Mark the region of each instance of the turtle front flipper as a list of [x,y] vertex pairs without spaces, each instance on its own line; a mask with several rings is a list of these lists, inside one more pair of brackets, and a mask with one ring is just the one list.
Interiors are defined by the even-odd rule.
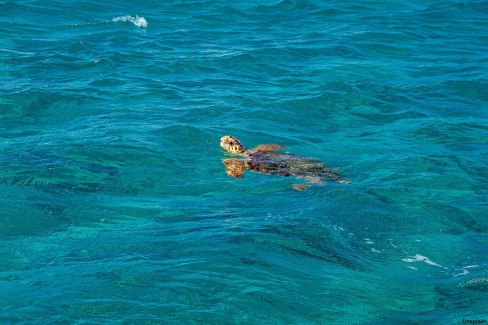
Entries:
[[223,160],[223,162],[226,167],[226,173],[231,177],[237,178],[241,178],[244,176],[245,164],[245,160],[233,158],[229,158],[231,159],[227,159]]
[[258,151],[276,151],[280,149],[284,148],[286,147],[281,145],[275,144],[262,144],[251,150]]

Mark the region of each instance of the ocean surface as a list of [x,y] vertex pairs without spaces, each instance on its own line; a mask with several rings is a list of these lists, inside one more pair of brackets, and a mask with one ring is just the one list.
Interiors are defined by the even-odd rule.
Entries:
[[[290,0],[240,1],[72,1],[0,0],[0,324],[335,324],[459,324],[466,320],[488,320],[488,1],[477,1],[294,1]],[[329,183],[300,192],[290,187],[301,180],[249,172],[241,179],[228,178],[221,160],[231,157],[219,146],[220,136],[232,134],[250,148],[263,143],[285,144],[287,152],[320,160],[344,174],[351,184]]]

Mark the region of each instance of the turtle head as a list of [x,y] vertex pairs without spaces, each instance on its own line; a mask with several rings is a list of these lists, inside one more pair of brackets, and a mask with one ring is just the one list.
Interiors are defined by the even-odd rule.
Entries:
[[228,135],[221,137],[221,139],[220,146],[229,152],[229,153],[239,155],[244,155],[247,153],[247,149],[243,146],[239,140],[232,136]]

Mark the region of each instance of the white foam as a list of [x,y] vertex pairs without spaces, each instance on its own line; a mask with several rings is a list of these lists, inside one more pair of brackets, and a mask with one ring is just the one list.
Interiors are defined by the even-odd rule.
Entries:
[[455,277],[467,274],[469,273],[469,271],[465,269],[462,269],[462,272],[455,275],[453,276]]
[[417,254],[411,258],[402,259],[402,261],[410,263],[417,262],[423,262],[429,265],[444,268],[443,266],[436,263],[432,261],[428,258],[419,254]]
[[488,278],[483,276],[481,277],[475,278],[465,282],[466,283],[459,284],[458,287],[464,287],[475,284],[482,283],[486,283],[488,282]]
[[112,19],[113,22],[120,22],[118,21],[126,22],[130,22],[134,24],[135,26],[145,28],[149,25],[144,17],[140,17],[136,15],[135,17],[128,15],[125,16],[123,16],[117,17]]
[[455,277],[468,274],[470,272],[467,269],[479,267],[479,265],[468,265],[470,266],[466,266],[461,269],[462,271],[459,273],[453,276],[455,276]]
[[365,242],[365,243],[370,245],[374,244],[374,242],[368,238],[364,238]]

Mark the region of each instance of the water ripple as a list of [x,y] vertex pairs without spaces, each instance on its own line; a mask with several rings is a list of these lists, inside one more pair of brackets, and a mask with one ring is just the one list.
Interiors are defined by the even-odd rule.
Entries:
[[[487,185],[487,24],[487,1],[368,2],[333,2],[280,0],[235,2],[192,0],[147,1],[139,4],[85,0],[78,3],[34,1],[1,1],[0,62],[0,296],[3,307],[0,322],[28,322],[34,318],[46,323],[109,322],[294,323],[362,323],[457,322],[469,315],[484,315],[486,302]],[[242,179],[228,178],[222,160],[230,157],[219,146],[219,138],[232,133],[251,148],[263,143],[283,144],[290,153],[321,160],[345,174],[352,184],[325,184],[298,193],[291,185],[303,180],[246,172]]]

